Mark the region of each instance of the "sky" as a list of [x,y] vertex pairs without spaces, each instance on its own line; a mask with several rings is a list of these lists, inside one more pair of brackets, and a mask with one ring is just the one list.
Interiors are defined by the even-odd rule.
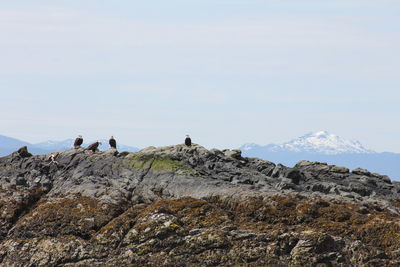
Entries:
[[345,138],[359,140],[367,147],[379,151],[400,152],[400,89],[400,1],[340,0],[332,1],[308,0],[205,0],[201,1],[73,0],[27,0],[11,1],[0,1],[0,134],[35,143],[47,140],[62,140],[82,135],[89,140],[102,139],[114,135],[119,142],[138,147],[168,145],[182,142],[186,134],[190,134],[194,142],[210,148],[236,148],[247,142],[263,144],[284,142],[312,131],[326,130]]

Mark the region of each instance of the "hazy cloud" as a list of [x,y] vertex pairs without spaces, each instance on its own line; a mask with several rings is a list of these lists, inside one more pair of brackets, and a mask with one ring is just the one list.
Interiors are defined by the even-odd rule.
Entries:
[[[394,147],[394,133],[400,133],[400,128],[394,121],[399,114],[398,103],[400,99],[398,71],[400,67],[400,20],[396,13],[400,5],[395,1],[337,1],[328,3],[319,1],[205,1],[197,4],[184,1],[161,2],[125,1],[112,2],[100,1],[42,1],[33,4],[26,1],[6,3],[0,11],[0,56],[0,90],[2,94],[0,116],[6,118],[0,133],[37,141],[75,136],[77,132],[98,136],[109,135],[110,129],[128,144],[140,146],[173,142],[188,132],[193,133],[205,144],[211,146],[237,146],[248,141],[263,143],[282,141],[313,130],[328,130],[349,138],[360,139],[376,150],[400,150],[400,146]],[[392,138],[381,138],[383,128]]]

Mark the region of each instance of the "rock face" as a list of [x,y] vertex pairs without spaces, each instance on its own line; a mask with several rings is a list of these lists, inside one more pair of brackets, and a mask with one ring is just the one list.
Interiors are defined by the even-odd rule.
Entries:
[[150,147],[135,153],[118,153],[114,150],[95,153],[81,149],[74,149],[52,155],[33,156],[16,152],[0,159],[0,266],[398,266],[400,262],[400,184],[386,177],[361,169],[351,170],[316,162],[301,161],[293,169],[259,159],[243,158],[238,150],[208,150],[195,144],[190,147],[178,145],[158,148]]

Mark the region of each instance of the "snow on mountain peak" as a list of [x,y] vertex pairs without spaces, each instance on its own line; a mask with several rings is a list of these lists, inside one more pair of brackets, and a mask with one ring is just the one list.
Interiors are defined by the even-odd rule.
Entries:
[[325,131],[318,131],[320,132],[316,132],[315,135],[318,136],[324,136],[329,135],[329,133]]
[[316,153],[329,154],[358,153],[374,153],[374,151],[367,149],[359,142],[345,139],[338,136],[330,133],[326,131],[317,131],[319,132],[310,133],[303,136],[295,139],[289,142],[277,145],[272,148],[273,151],[281,151],[304,152],[309,152]]
[[256,147],[260,146],[254,143],[247,143],[245,144],[241,147],[241,150],[245,151],[253,149]]

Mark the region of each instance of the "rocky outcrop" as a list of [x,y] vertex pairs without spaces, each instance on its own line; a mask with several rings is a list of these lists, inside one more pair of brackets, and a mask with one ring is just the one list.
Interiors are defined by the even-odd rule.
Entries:
[[384,176],[359,169],[351,171],[346,168],[315,162],[301,161],[293,168],[258,159],[243,158],[239,150],[208,150],[198,145],[190,146],[177,145],[168,147],[150,147],[135,153],[119,153],[114,150],[94,153],[83,149],[73,149],[52,155],[26,156],[16,153],[0,159],[0,265],[5,266],[250,266],[350,266],[397,266],[400,262],[400,184]]

